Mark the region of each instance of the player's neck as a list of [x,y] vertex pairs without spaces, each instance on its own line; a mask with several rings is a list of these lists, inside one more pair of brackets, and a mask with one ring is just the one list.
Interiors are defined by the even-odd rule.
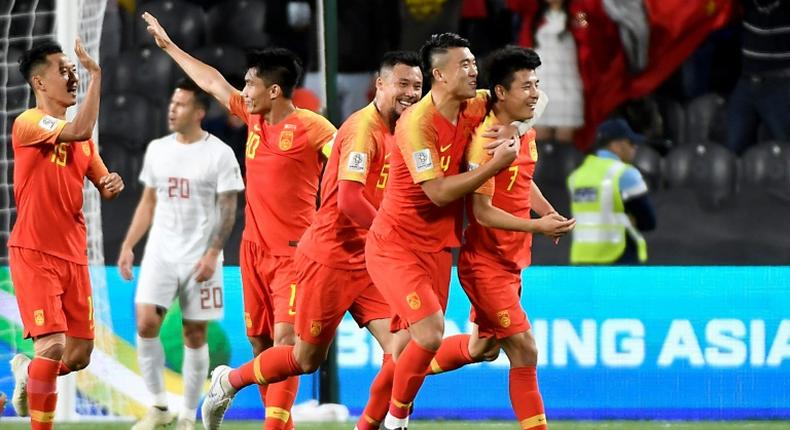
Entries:
[[197,142],[204,139],[206,133],[201,127],[197,126],[189,129],[183,132],[176,132],[175,137],[177,142],[184,144],[189,144]]
[[496,118],[498,123],[503,124],[510,124],[517,119],[510,115],[506,110],[501,107],[499,103],[495,103],[492,109]]
[[273,101],[271,110],[265,115],[266,122],[272,125],[278,124],[297,109],[294,106],[291,99],[279,98]]
[[432,100],[436,109],[438,110],[440,114],[453,124],[457,124],[457,119],[462,101],[460,100],[451,93],[440,88],[437,88],[431,91]]
[[390,133],[393,133],[395,128],[396,119],[394,115],[385,116],[384,111],[383,102],[382,102],[376,98],[374,101],[374,105],[379,115],[384,121],[387,125]]
[[51,99],[37,95],[36,96],[36,108],[41,110],[48,115],[60,119],[65,119],[67,107],[62,105]]

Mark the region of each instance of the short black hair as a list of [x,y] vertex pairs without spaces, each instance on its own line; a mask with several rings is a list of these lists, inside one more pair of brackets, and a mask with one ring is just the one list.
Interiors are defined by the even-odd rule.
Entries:
[[195,82],[188,78],[181,78],[176,84],[174,88],[192,92],[194,96],[194,100],[196,105],[206,111],[209,109],[211,100],[210,96],[198,86]]
[[265,49],[249,51],[247,54],[247,63],[248,69],[253,68],[256,70],[258,76],[262,79],[269,85],[278,84],[282,89],[283,93],[286,98],[291,98],[294,90],[302,74],[303,69],[301,59],[293,52],[284,48],[271,47]]
[[433,34],[421,47],[419,53],[422,64],[422,70],[424,74],[432,78],[431,70],[435,67],[436,54],[446,54],[450,48],[470,48],[470,44],[468,40],[454,33]]
[[534,70],[542,64],[539,56],[533,49],[510,45],[499,49],[490,54],[487,64],[487,78],[492,101],[496,102],[497,96],[494,88],[499,84],[509,90],[512,83],[515,78],[514,74],[521,70]]
[[22,75],[29,84],[31,83],[31,78],[35,70],[47,63],[47,56],[57,53],[63,53],[62,47],[56,42],[50,39],[46,39],[34,43],[32,47],[21,55],[18,60],[19,66],[19,70]]
[[384,54],[379,65],[379,73],[385,69],[393,69],[396,65],[401,64],[411,67],[421,67],[420,59],[416,52],[401,50],[399,51],[390,51]]

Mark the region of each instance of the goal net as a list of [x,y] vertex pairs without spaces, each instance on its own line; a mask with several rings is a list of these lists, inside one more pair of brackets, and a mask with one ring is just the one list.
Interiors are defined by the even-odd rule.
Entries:
[[[79,37],[92,57],[98,61],[101,33],[106,0],[3,0],[0,4],[0,50],[3,60],[0,70],[0,209],[0,317],[0,389],[9,393],[14,384],[7,363],[18,351],[32,356],[32,342],[24,340],[8,266],[7,240],[15,218],[12,180],[13,176],[13,153],[11,145],[11,127],[16,116],[35,103],[32,92],[18,71],[17,60],[20,54],[38,40],[48,38],[57,40],[65,52],[77,65],[80,79],[77,108],[83,100],[90,77],[78,63],[73,52],[75,38]],[[96,339],[92,362],[87,370],[59,379],[59,399],[56,420],[64,421],[110,418],[121,416],[139,415],[141,406],[130,400],[128,393],[113,384],[114,376],[121,376],[130,370],[121,364],[128,354],[133,361],[133,352],[117,350],[124,348],[113,334],[104,264],[100,196],[87,180],[84,189],[84,211],[88,233],[88,251],[95,317]],[[75,109],[71,108],[67,114],[68,118],[74,117]],[[98,134],[94,132],[94,139],[98,144]]]

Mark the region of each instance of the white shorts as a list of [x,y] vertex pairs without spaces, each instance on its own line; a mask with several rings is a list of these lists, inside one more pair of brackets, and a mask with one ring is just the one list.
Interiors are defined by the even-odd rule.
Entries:
[[222,261],[218,258],[216,270],[210,280],[199,283],[195,280],[193,271],[195,264],[177,263],[167,262],[155,256],[145,255],[141,263],[135,298],[135,304],[151,304],[168,309],[176,297],[178,297],[184,319],[197,321],[216,320],[222,319],[224,314],[223,280]]

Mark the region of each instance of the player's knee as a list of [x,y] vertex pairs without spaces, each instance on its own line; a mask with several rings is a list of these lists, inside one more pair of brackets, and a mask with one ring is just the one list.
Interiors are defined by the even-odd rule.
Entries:
[[256,356],[272,346],[273,344],[272,340],[268,339],[268,338],[252,336],[247,336],[253,351],[253,354]]
[[90,363],[93,346],[92,342],[81,342],[77,347],[71,348],[67,351],[64,352],[63,359],[64,364],[72,371],[78,371],[87,367]]
[[278,333],[275,337],[274,341],[274,345],[294,345],[296,337],[293,332],[288,332],[284,333]]
[[490,362],[495,360],[499,357],[500,351],[500,347],[496,344],[484,350],[476,355],[471,355],[475,362],[485,361]]
[[160,329],[160,324],[158,320],[153,318],[138,318],[136,323],[137,327],[137,333],[142,337],[149,338],[158,337]]
[[415,342],[423,348],[432,351],[436,351],[440,348],[443,338],[443,331],[439,330],[432,330],[430,331],[422,331],[418,333],[413,333],[412,338]]
[[206,324],[193,324],[184,322],[183,329],[183,336],[185,345],[190,348],[199,348],[206,344],[207,340],[207,329]]
[[37,338],[34,343],[34,350],[35,356],[48,358],[54,360],[61,360],[63,356],[65,348],[65,335],[62,333],[57,333]]

